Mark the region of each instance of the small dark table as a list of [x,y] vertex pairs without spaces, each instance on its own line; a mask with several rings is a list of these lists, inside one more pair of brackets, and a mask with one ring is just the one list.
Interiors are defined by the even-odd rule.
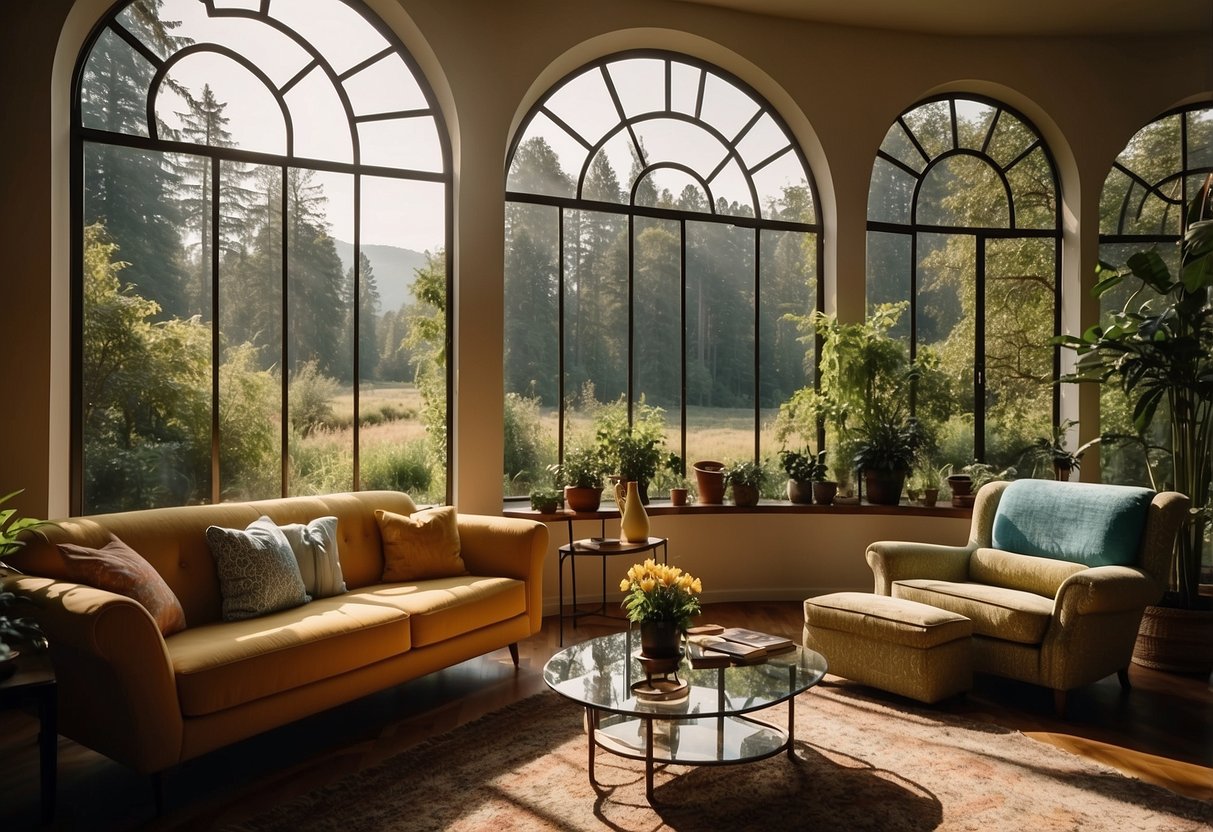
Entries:
[[[615,539],[582,539],[559,547],[558,571],[559,579],[559,623],[560,629],[559,644],[563,647],[564,601],[564,562],[569,559],[572,588],[572,609],[569,616],[575,629],[577,619],[584,615],[606,615],[606,559],[618,555],[638,556],[651,551],[655,559],[659,549],[662,562],[668,563],[668,538],[650,536],[643,542],[625,542]],[[602,598],[599,606],[591,609],[580,609],[577,605],[576,574],[576,557],[598,556],[602,563]]]
[[16,661],[17,669],[13,675],[0,681],[0,708],[17,708],[33,703],[37,705],[40,724],[39,741],[42,821],[50,824],[55,813],[57,765],[57,686],[55,676],[48,653],[37,654],[24,648]]

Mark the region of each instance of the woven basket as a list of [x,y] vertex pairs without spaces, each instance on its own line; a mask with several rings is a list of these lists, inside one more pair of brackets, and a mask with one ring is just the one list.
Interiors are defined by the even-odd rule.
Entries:
[[1132,658],[1133,663],[1149,668],[1178,673],[1209,675],[1213,670],[1213,611],[1180,609],[1166,607],[1148,606],[1141,623]]

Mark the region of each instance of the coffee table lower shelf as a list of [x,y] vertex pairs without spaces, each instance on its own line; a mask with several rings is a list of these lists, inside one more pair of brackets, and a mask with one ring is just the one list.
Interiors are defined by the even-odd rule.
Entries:
[[616,755],[646,762],[646,795],[652,800],[654,767],[658,765],[728,765],[765,759],[783,752],[793,756],[793,745],[790,739],[794,734],[793,717],[794,709],[789,703],[789,726],[784,728],[744,715],[670,719],[660,716],[625,716],[587,708],[588,723],[591,728],[589,747],[589,778],[595,785],[595,749],[599,748]]

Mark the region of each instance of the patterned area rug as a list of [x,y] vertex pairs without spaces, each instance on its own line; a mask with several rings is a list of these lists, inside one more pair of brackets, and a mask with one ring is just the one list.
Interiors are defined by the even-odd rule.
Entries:
[[[241,830],[361,830],[619,830],[639,832],[666,830],[830,829],[847,830],[1021,830],[1035,832],[1094,830],[1187,832],[1213,827],[1213,804],[1186,798],[1001,728],[906,705],[895,708],[863,697],[854,688],[824,684],[797,698],[795,761],[785,755],[742,765],[667,768],[657,771],[653,806],[646,800],[643,763],[599,752],[596,788],[587,780],[587,749],[580,708],[552,693],[539,694],[413,748],[373,768],[352,775],[230,828]],[[786,720],[786,711],[778,707],[762,713],[771,721]]]

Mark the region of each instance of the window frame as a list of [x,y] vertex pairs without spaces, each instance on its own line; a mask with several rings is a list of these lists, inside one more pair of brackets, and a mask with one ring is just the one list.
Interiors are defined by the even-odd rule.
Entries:
[[[521,121],[511,141],[505,164],[505,202],[550,207],[558,210],[558,331],[557,386],[558,392],[557,461],[563,460],[566,444],[566,367],[565,300],[567,293],[565,235],[566,212],[598,212],[626,216],[628,239],[627,297],[628,303],[628,332],[626,397],[629,426],[633,423],[636,402],[635,377],[635,221],[640,218],[678,222],[680,236],[679,303],[680,354],[679,359],[679,455],[683,457],[684,475],[691,464],[686,458],[687,436],[687,222],[741,227],[753,231],[754,436],[753,459],[760,459],[762,428],[761,385],[761,339],[762,231],[789,231],[815,235],[815,311],[824,311],[824,246],[819,193],[812,170],[794,133],[775,107],[753,87],[720,66],[687,54],[664,49],[632,49],[611,53],[581,65],[550,85]],[[640,147],[631,125],[663,116],[708,128],[730,150],[714,175],[735,158],[746,175],[746,181],[757,213],[762,208],[752,175],[787,152],[793,153],[805,174],[815,217],[812,223],[775,219],[718,214],[708,183],[688,166],[668,163],[645,164],[629,187],[620,182],[629,196],[627,204],[585,199],[581,195],[594,158],[610,139],[625,130],[631,133],[631,146]],[[543,113],[587,149],[572,197],[510,190],[509,178],[513,160],[534,119]],[[672,68],[674,61],[699,70],[696,113],[701,113],[707,74],[713,74],[732,85],[758,104],[758,110],[732,139],[699,118],[672,109]],[[592,144],[545,107],[548,101],[570,82],[594,70],[603,72],[619,121]],[[628,117],[606,70],[607,64],[630,59],[654,59],[664,62],[664,110],[660,116],[649,113]],[[650,173],[657,168],[673,168],[692,177],[703,189],[710,211],[696,212],[635,204],[637,189]],[[790,147],[767,156],[753,168],[746,168],[736,148],[764,114],[769,116],[787,139]],[[814,384],[821,339],[814,339]],[[506,502],[526,500],[524,496],[506,494]]]
[[[261,79],[285,115],[290,111],[284,95],[315,66],[322,70],[341,96],[351,135],[353,161],[345,162],[295,156],[291,118],[284,117],[286,154],[159,139],[154,108],[160,80],[178,60],[205,49],[196,44],[180,48],[162,59],[117,19],[136,0],[117,0],[93,26],[78,52],[71,82],[69,139],[70,233],[71,406],[69,456],[70,511],[79,515],[84,508],[83,339],[84,311],[83,295],[85,190],[84,159],[90,144],[161,153],[180,153],[209,159],[212,239],[220,240],[220,171],[223,162],[271,167],[281,170],[284,182],[291,168],[350,175],[353,181],[353,222],[352,367],[360,367],[360,331],[361,189],[363,176],[443,184],[445,221],[443,262],[446,288],[445,332],[446,440],[446,503],[453,501],[452,477],[455,344],[454,340],[453,211],[453,167],[449,129],[431,84],[404,42],[373,10],[358,0],[331,0],[347,6],[388,42],[388,47],[338,74],[326,56],[303,36],[270,15],[267,2],[258,10],[207,6],[209,17],[258,19],[292,39],[314,59],[282,87],[273,84],[253,60],[215,43],[209,51],[227,55]],[[388,55],[397,55],[412,74],[428,105],[424,113],[433,118],[441,153],[441,172],[362,164],[358,123],[409,113],[393,113],[356,116],[339,82]],[[121,39],[157,69],[146,91],[149,136],[112,132],[84,125],[83,89],[86,66],[96,44],[107,30]],[[219,398],[220,344],[219,311],[220,245],[211,246],[210,283],[212,307],[211,368],[210,503],[221,503]],[[281,373],[280,446],[280,497],[290,494],[290,440],[288,396],[291,373]],[[353,381],[352,490],[360,489],[360,386],[356,368]],[[287,232],[282,228],[282,356],[288,355],[289,278]]]
[[[915,359],[918,350],[919,272],[919,234],[971,236],[975,249],[975,287],[973,388],[974,456],[977,462],[985,462],[986,393],[985,338],[986,285],[985,258],[987,241],[1004,239],[1054,239],[1054,306],[1052,326],[1054,338],[1061,333],[1062,313],[1062,190],[1055,160],[1047,143],[1032,121],[1014,108],[991,97],[966,92],[948,92],[922,99],[901,112],[889,129],[899,124],[925,163],[920,172],[878,147],[875,159],[887,162],[915,180],[909,211],[910,223],[901,223],[870,219],[871,203],[870,195],[865,238],[870,241],[872,232],[910,236],[909,297],[910,358]],[[1008,223],[1006,227],[936,225],[918,222],[919,199],[924,181],[938,164],[959,156],[977,157],[998,174],[1007,197]],[[1053,229],[1016,228],[1015,196],[1006,172],[1040,148],[1049,164],[1055,196]],[[923,107],[941,102],[948,103],[951,126],[951,147],[933,156],[920,144],[905,117]],[[1006,165],[1001,165],[987,153],[1003,112],[1016,119],[1036,137]],[[961,146],[957,124],[957,100],[969,101],[994,108],[980,151]],[[1059,424],[1061,407],[1060,390],[1056,382],[1061,377],[1061,347],[1052,345],[1052,419],[1054,425]],[[911,406],[916,406],[915,394],[911,391]]]

